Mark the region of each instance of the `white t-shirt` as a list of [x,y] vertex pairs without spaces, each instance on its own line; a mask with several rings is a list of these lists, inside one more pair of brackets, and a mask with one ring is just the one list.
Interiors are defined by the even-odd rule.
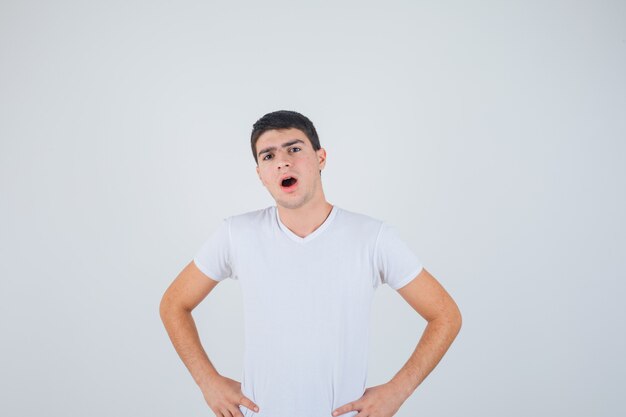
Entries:
[[[302,239],[281,223],[276,206],[227,217],[204,243],[194,257],[195,265],[208,277],[217,281],[230,277],[240,282],[243,297],[245,348],[241,391],[260,407],[259,414],[240,405],[243,416],[276,417],[329,417],[334,409],[362,396],[366,387],[370,313],[374,292],[381,282],[396,290],[407,284],[421,272],[422,264],[390,224],[369,216],[342,209],[334,205],[326,220],[312,233]],[[358,412],[354,411],[341,416],[352,417]]]

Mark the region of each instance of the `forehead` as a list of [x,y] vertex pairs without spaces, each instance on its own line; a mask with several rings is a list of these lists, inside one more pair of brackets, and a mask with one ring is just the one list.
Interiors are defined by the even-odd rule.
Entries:
[[261,149],[263,147],[280,145],[284,142],[289,140],[298,139],[305,141],[308,145],[310,142],[307,137],[305,133],[300,130],[296,128],[288,128],[286,129],[274,129],[266,131],[260,135],[256,143],[257,149]]

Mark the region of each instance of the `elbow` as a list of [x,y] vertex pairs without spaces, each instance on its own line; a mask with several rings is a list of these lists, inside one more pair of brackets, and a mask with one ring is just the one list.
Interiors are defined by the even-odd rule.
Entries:
[[164,323],[168,317],[171,316],[172,312],[177,311],[177,305],[170,295],[166,292],[161,299],[159,305],[159,316]]
[[458,306],[454,302],[454,306],[451,310],[450,317],[450,321],[451,325],[454,329],[455,335],[459,333],[462,326],[462,315]]
[[440,315],[436,320],[441,323],[446,327],[456,336],[459,332],[462,326],[462,316],[460,311],[456,303],[452,302]]
[[171,311],[171,303],[169,299],[168,299],[165,294],[161,299],[159,305],[159,315],[162,321],[165,321],[169,311]]
[[459,310],[457,316],[455,320],[456,327],[456,331],[457,335],[459,333],[462,326],[462,316]]
[[159,316],[164,323],[166,320],[174,315],[185,314],[190,313],[192,309],[188,308],[188,307],[181,303],[181,300],[174,297],[170,294],[166,292],[161,299],[159,306]]

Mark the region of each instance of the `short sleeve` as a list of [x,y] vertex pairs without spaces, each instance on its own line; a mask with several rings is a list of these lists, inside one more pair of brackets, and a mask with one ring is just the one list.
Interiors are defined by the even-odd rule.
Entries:
[[229,218],[225,218],[219,224],[217,228],[205,241],[196,253],[193,260],[199,270],[210,278],[216,281],[221,281],[224,279],[232,276],[231,250],[230,237],[230,223]]
[[420,260],[402,239],[394,227],[382,221],[375,247],[375,260],[377,279],[376,287],[381,283],[385,283],[395,290],[399,289],[407,284],[421,272],[423,266]]

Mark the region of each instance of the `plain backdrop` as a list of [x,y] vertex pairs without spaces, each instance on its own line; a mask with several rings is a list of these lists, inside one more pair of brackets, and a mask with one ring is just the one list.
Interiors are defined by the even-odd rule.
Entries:
[[[275,204],[257,177],[248,139],[253,122],[267,112],[282,109],[297,110],[313,120],[328,158],[322,179],[328,202],[392,223],[430,271],[455,299],[463,314],[463,329],[441,362],[401,408],[396,416],[624,416],[625,359],[626,135],[626,3],[622,1],[399,1],[372,2],[58,1],[1,1],[0,13],[0,414],[7,416],[213,416],[170,341],[157,312],[162,294],[222,218]],[[387,285],[377,289],[372,312],[368,387],[387,382],[407,361],[427,323]],[[240,283],[227,279],[193,312],[205,347],[218,372],[240,381],[243,355],[243,321]]]

